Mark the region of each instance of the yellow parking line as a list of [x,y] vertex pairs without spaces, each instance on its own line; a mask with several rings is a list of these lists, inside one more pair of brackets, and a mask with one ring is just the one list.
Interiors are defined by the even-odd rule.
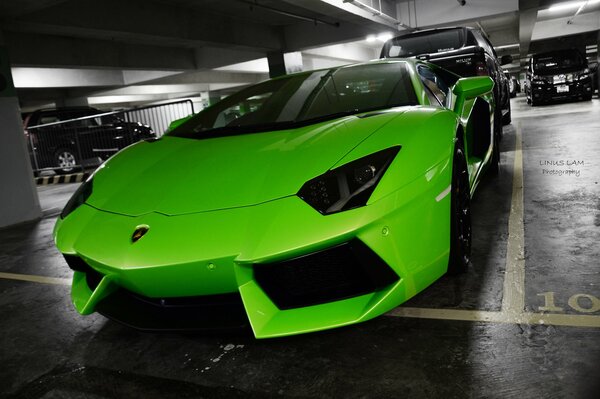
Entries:
[[525,273],[524,244],[523,196],[523,170],[522,147],[522,135],[520,122],[518,122],[516,128],[516,140],[513,170],[513,179],[511,208],[509,217],[508,234],[505,273],[503,290],[502,309],[505,312],[511,312],[517,314],[524,312],[525,302],[524,295]]
[[505,320],[505,316],[500,312],[473,310],[447,309],[424,308],[402,307],[398,307],[385,314],[386,316],[397,317],[419,318],[445,320],[470,321],[497,322],[502,322]]
[[446,320],[516,324],[540,324],[600,328],[600,316],[590,315],[578,315],[547,313],[535,313],[525,312],[525,271],[524,246],[523,179],[522,136],[520,121],[516,125],[516,136],[515,153],[513,167],[513,180],[511,206],[509,220],[505,276],[503,288],[502,311],[494,311],[400,307],[387,312],[386,316]]
[[[399,307],[388,312],[385,316],[445,320],[497,323],[518,324],[538,324],[557,325],[579,327],[591,327],[600,328],[600,316],[557,314],[527,313],[505,312],[474,310],[446,309],[424,308]],[[63,285],[71,285],[71,279],[58,278],[33,275],[0,272],[0,279],[4,279],[24,281],[44,284]]]
[[25,281],[47,284],[62,285],[71,285],[71,279],[58,278],[41,276],[37,275],[30,275],[24,274],[8,273],[0,272],[0,278],[5,279]]
[[480,322],[512,324],[526,324],[555,325],[577,327],[587,327],[600,328],[600,316],[582,315],[557,314],[534,313],[524,312],[518,313],[510,311],[492,311],[449,309],[398,307],[385,314],[386,316],[444,320]]

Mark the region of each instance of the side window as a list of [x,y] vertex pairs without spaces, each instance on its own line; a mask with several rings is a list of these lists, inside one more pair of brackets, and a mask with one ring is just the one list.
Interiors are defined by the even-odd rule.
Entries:
[[271,92],[265,92],[247,98],[242,101],[227,108],[220,112],[217,116],[213,127],[216,128],[226,126],[239,118],[245,117],[246,119],[255,115],[252,113],[258,112],[262,108],[264,103],[270,98],[273,93]]
[[423,66],[418,66],[418,72],[423,83],[426,88],[426,91],[430,92],[434,96],[436,101],[433,101],[432,104],[438,103],[441,105],[445,106],[446,104],[447,97],[449,93],[449,88],[445,82],[432,71],[428,68]]
[[59,117],[54,113],[45,113],[40,115],[39,120],[37,124],[41,125],[58,122],[60,121]]

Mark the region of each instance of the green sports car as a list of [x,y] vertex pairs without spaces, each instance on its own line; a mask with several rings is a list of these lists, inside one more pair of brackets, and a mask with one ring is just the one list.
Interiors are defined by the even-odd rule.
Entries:
[[408,59],[372,62],[284,76],[250,86],[179,123],[162,138],[133,144],[107,161],[75,193],[62,212],[54,231],[56,245],[74,272],[71,297],[79,314],[98,312],[114,320],[144,330],[230,329],[249,324],[257,338],[284,336],[332,328],[368,320],[394,308],[428,286],[446,272],[463,272],[469,262],[471,241],[470,198],[485,171],[498,169],[497,133],[494,129],[493,81],[488,77],[462,78],[429,63]]

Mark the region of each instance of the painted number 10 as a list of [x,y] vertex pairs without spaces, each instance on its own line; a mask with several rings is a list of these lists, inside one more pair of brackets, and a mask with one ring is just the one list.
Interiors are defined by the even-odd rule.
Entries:
[[[568,305],[577,312],[586,313],[592,313],[600,311],[600,299],[592,295],[586,294],[575,294],[568,299]],[[565,310],[561,307],[555,305],[555,292],[545,292],[536,295],[544,298],[544,306],[538,307],[539,311],[560,312]]]

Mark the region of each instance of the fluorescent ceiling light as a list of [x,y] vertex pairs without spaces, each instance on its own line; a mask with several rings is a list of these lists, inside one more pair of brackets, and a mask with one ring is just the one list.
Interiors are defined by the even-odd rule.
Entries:
[[385,33],[381,33],[377,35],[369,35],[366,37],[366,41],[370,43],[372,43],[376,41],[382,42],[386,42],[388,40],[393,38],[395,36],[391,33],[387,32]]
[[585,1],[579,1],[555,4],[548,8],[548,11],[553,12],[563,11],[565,10],[578,8],[584,5],[589,5],[596,4],[600,2],[600,0],[589,0]]
[[388,40],[393,38],[393,35],[390,33],[382,33],[377,36],[377,40],[384,42]]

